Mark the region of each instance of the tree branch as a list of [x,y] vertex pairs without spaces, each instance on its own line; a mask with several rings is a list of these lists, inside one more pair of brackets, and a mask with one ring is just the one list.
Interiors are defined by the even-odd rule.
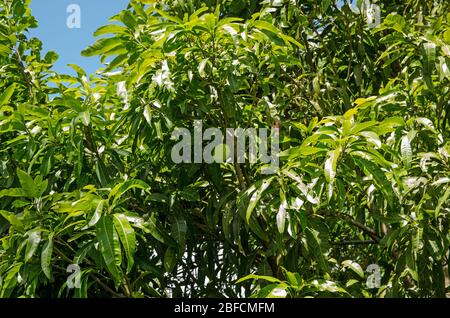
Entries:
[[367,234],[377,243],[381,240],[381,238],[376,232],[376,231],[362,224],[357,221],[346,215],[344,216],[343,217],[344,221],[346,221],[358,228],[360,229]]

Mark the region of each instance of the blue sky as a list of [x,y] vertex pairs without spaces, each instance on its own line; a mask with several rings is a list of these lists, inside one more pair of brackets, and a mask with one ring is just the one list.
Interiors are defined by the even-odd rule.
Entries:
[[[39,25],[37,29],[30,30],[31,35],[39,38],[43,43],[43,53],[52,50],[59,54],[59,58],[53,68],[56,72],[73,74],[74,73],[67,64],[72,63],[81,66],[89,75],[101,66],[99,59],[96,57],[81,57],[80,52],[95,41],[93,33],[97,28],[108,23],[108,19],[127,7],[128,0],[32,0],[31,5],[32,13],[38,21]],[[81,10],[81,28],[68,28],[66,22],[71,13],[67,13],[67,7],[72,4],[77,4]]]

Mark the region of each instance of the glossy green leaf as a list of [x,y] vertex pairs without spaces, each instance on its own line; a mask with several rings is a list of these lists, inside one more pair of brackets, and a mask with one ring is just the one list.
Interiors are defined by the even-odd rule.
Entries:
[[167,272],[172,272],[175,266],[176,262],[176,250],[173,248],[169,247],[166,251],[164,255],[164,267]]
[[53,249],[53,240],[54,232],[50,233],[45,243],[41,253],[41,266],[42,270],[47,278],[50,280],[51,278],[51,265]]
[[28,197],[33,198],[37,197],[39,194],[37,188],[37,186],[32,177],[25,172],[19,169],[17,171],[17,175],[19,179],[22,188],[24,192]]
[[0,106],[5,105],[9,103],[12,96],[16,88],[17,83],[14,83],[12,84],[6,88],[6,90],[1,93],[0,96]]
[[355,262],[350,260],[347,260],[342,262],[342,265],[344,268],[347,267],[349,268],[359,276],[362,278],[364,278],[364,271],[359,264]]
[[273,179],[274,178],[270,178],[265,180],[261,181],[261,185],[256,191],[255,190],[250,198],[250,199],[246,212],[246,218],[247,222],[249,221],[253,211],[255,208],[263,193],[270,185]]
[[130,272],[133,267],[134,263],[134,256],[136,249],[136,238],[134,230],[128,221],[126,216],[122,214],[114,214],[113,219],[115,228],[118,234],[127,258],[127,273]]
[[120,244],[119,237],[114,227],[114,225],[110,215],[103,215],[100,219],[96,226],[96,231],[97,239],[99,243],[99,249],[108,270],[111,274],[116,282],[117,283],[121,281],[122,273],[120,269],[120,266],[122,262],[122,257]]
[[24,262],[26,263],[31,260],[32,257],[34,256],[37,249],[41,240],[41,230],[37,229],[33,230],[32,230],[27,233],[27,240],[25,254]]

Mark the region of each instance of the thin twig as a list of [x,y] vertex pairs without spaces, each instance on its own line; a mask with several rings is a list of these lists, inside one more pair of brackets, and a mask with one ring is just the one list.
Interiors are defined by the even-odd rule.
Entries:
[[378,242],[374,240],[342,240],[344,241],[334,242],[331,244],[336,245],[362,245],[373,244],[377,244]]
[[100,280],[100,279],[95,276],[91,274],[91,275],[94,279],[102,288],[110,293],[114,296],[118,298],[126,298],[122,295],[117,293],[113,290],[107,285]]
[[358,228],[362,230],[372,238],[372,240],[373,240],[378,243],[381,239],[379,235],[372,229],[346,215],[342,218],[346,221]]

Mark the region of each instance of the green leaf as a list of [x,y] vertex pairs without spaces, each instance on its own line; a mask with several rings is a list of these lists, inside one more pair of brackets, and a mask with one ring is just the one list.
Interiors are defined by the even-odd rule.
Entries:
[[379,123],[375,121],[369,121],[367,122],[359,123],[352,127],[349,133],[353,135],[355,135],[359,133],[359,132],[366,131],[367,129],[377,125]]
[[97,239],[99,243],[99,249],[104,260],[108,270],[112,275],[117,285],[121,281],[122,273],[120,267],[122,260],[121,254],[121,250],[119,238],[110,215],[103,215],[100,219],[96,225],[96,229]]
[[86,49],[81,52],[81,55],[87,57],[104,54],[112,49],[122,45],[122,43],[119,38],[114,37],[112,38],[104,38],[97,40],[97,42],[90,46]]
[[333,192],[333,185],[335,180],[336,174],[336,170],[337,162],[342,151],[340,147],[336,149],[328,152],[328,157],[325,162],[324,166],[324,170],[326,179],[328,182],[328,199],[331,199]]
[[79,66],[75,64],[66,64],[73,69],[74,69],[77,74],[79,78],[85,77],[87,76],[84,70]]
[[39,181],[42,179],[42,176],[38,175],[40,176],[36,177],[34,181],[36,185],[36,191],[37,197],[41,197],[45,192],[47,190],[48,184],[48,180]]
[[44,273],[49,280],[51,279],[51,266],[50,268],[53,250],[53,238],[54,234],[53,232],[49,234],[48,239],[43,248],[41,254],[41,267]]
[[308,226],[305,230],[306,242],[306,246],[309,254],[314,257],[315,261],[316,261],[321,269],[326,272],[329,272],[329,267],[328,262],[323,253],[322,248],[322,243],[319,236],[319,232],[316,230],[309,227]]
[[5,189],[0,191],[0,198],[5,197],[25,197],[28,195],[23,188],[11,188],[9,189]]
[[162,17],[170,21],[174,22],[178,24],[183,24],[183,21],[178,18],[174,16],[172,16],[161,10],[154,8],[153,10],[157,13]]
[[258,219],[254,216],[252,216],[248,222],[248,225],[251,231],[252,232],[261,240],[266,242],[270,240],[270,239],[266,231],[262,229],[261,225],[259,224]]
[[18,283],[17,275],[22,267],[23,263],[15,263],[12,267],[8,269],[6,276],[3,281],[1,286],[0,287],[1,289],[0,298],[9,298],[13,290]]
[[324,0],[322,1],[321,2],[321,9],[322,13],[326,13],[326,12],[330,6],[332,2],[332,0]]
[[409,168],[411,164],[412,158],[412,151],[409,137],[410,136],[406,135],[401,138],[401,147],[400,147],[402,159],[406,167]]
[[431,186],[434,186],[446,183],[450,183],[450,177],[443,177],[445,178],[441,178],[432,183]]
[[191,187],[186,187],[186,188],[179,192],[181,197],[186,200],[192,202],[196,202],[200,201],[200,196],[197,190]]
[[305,157],[313,155],[321,152],[325,152],[326,150],[327,149],[318,148],[310,146],[306,146],[302,145],[303,146],[293,147],[284,151],[280,154],[280,157],[287,156],[289,160],[296,159],[294,158],[301,157]]
[[427,129],[433,132],[437,132],[436,131],[435,127],[433,123],[430,119],[421,117],[419,117],[415,119],[415,121],[423,126]]
[[248,223],[249,221],[252,213],[261,197],[262,193],[269,187],[273,178],[268,178],[270,179],[263,180],[260,187],[255,191],[250,199],[249,204],[247,208],[246,215],[246,219]]
[[38,247],[41,240],[41,230],[39,229],[34,229],[36,230],[29,231],[28,234],[27,242],[24,261],[26,263],[33,257]]
[[174,248],[170,247],[166,250],[166,251],[164,255],[164,267],[167,273],[168,272],[172,272],[175,266],[176,262],[176,251]]
[[32,177],[23,171],[19,169],[17,169],[17,174],[21,185],[27,197],[31,198],[35,198],[39,196],[37,186]]
[[283,284],[285,283],[277,285],[276,285],[266,297],[267,298],[286,298],[288,293],[286,291],[287,287],[288,288],[287,284]]
[[393,190],[392,185],[387,178],[384,172],[376,165],[372,162],[362,158],[356,156],[352,156],[352,157],[357,166],[358,165],[360,169],[364,171],[367,176],[373,176],[375,183],[376,187],[381,190],[390,206],[393,206],[395,196]]
[[15,229],[22,230],[24,229],[24,225],[21,219],[20,219],[13,213],[7,211],[1,210],[0,211],[0,215],[8,221]]
[[351,260],[346,260],[342,262],[342,265],[345,269],[347,267],[349,268],[362,278],[364,278],[364,272],[360,265],[357,263]]
[[105,187],[109,184],[110,180],[107,167],[101,159],[100,159],[96,162],[95,166],[95,170],[98,180],[99,180],[101,185]]
[[141,189],[149,193],[150,187],[148,184],[141,180],[135,179],[131,179],[133,180],[128,180],[115,186],[111,191],[109,195],[109,199],[113,198],[112,206],[115,206],[117,201],[122,198],[124,194],[132,189]]
[[136,238],[134,229],[131,226],[126,216],[122,214],[115,214],[113,216],[115,228],[118,234],[126,255],[127,259],[127,273],[130,272],[134,264],[134,256],[136,249]]
[[88,224],[88,227],[91,227],[97,224],[97,223],[100,219],[102,215],[104,202],[103,200],[100,200],[92,217]]
[[319,198],[313,196],[314,194],[303,182],[299,175],[297,175],[294,171],[290,170],[286,171],[287,170],[283,170],[283,173],[290,178],[296,182],[296,186],[308,201],[314,205],[319,203]]
[[336,167],[339,156],[341,152],[341,151],[340,147],[336,149],[328,152],[328,156],[326,162],[325,160],[324,170],[326,179],[329,183],[333,183],[336,175]]
[[254,26],[259,29],[269,31],[274,33],[277,34],[281,33],[281,31],[275,27],[275,26],[268,22],[262,20],[258,20],[254,22]]
[[162,226],[159,222],[157,223],[155,214],[153,214],[146,222],[144,226],[142,228],[146,233],[150,233],[154,238],[162,243],[166,244],[173,247],[177,247],[177,243],[173,241],[173,240],[166,232]]
[[122,11],[120,21],[124,23],[127,27],[131,29],[135,29],[137,25],[137,22],[133,15],[128,11]]
[[287,215],[286,211],[287,203],[286,199],[283,199],[279,207],[279,210],[276,217],[278,231],[282,234],[284,232]]
[[81,112],[79,116],[80,116],[80,119],[84,126],[86,126],[86,127],[90,125],[90,112],[88,111],[83,111],[85,112]]
[[145,105],[144,107],[144,111],[143,113],[144,117],[149,125],[153,124],[152,123],[152,119],[151,121],[152,115],[151,116],[152,112],[152,111],[149,105]]
[[9,103],[10,100],[14,92],[16,87],[16,83],[13,83],[0,95],[0,106],[2,106]]
[[111,25],[106,25],[99,28],[94,32],[94,36],[96,37],[107,34],[112,34],[110,33],[117,34],[124,34],[127,32],[127,28],[123,26],[115,24],[109,24]]
[[0,44],[0,55],[5,56],[9,55],[11,51],[10,48],[2,44]]
[[105,72],[108,72],[116,69],[117,68],[122,67],[124,63],[128,60],[129,56],[125,53],[126,54],[121,54],[114,58],[108,65],[105,70]]
[[448,200],[450,196],[450,187],[447,187],[447,189],[444,194],[443,196],[438,199],[438,203],[435,210],[435,217],[436,219],[439,217],[440,213],[440,211],[442,207],[445,203],[448,203]]
[[252,274],[250,274],[246,276],[237,280],[235,283],[238,284],[250,279],[255,280],[263,280],[274,283],[280,283],[282,282],[278,279],[274,277],[268,276],[264,276]]
[[434,87],[432,77],[434,69],[435,71],[436,51],[436,45],[433,43],[424,43],[423,46],[422,50],[423,58],[423,71],[424,79],[428,88],[432,90]]
[[370,131],[363,131],[359,133],[359,135],[364,137],[367,141],[373,145],[378,148],[381,148],[382,144],[380,139],[378,135],[374,132]]
[[206,65],[209,61],[209,59],[207,58],[205,59],[204,59],[199,63],[198,70],[199,74],[202,78],[206,77],[205,69]]
[[178,251],[180,255],[184,252],[186,242],[187,226],[186,220],[185,220],[183,216],[178,216],[180,217],[176,217],[174,222],[172,225],[172,236],[178,244],[179,246],[179,251]]

